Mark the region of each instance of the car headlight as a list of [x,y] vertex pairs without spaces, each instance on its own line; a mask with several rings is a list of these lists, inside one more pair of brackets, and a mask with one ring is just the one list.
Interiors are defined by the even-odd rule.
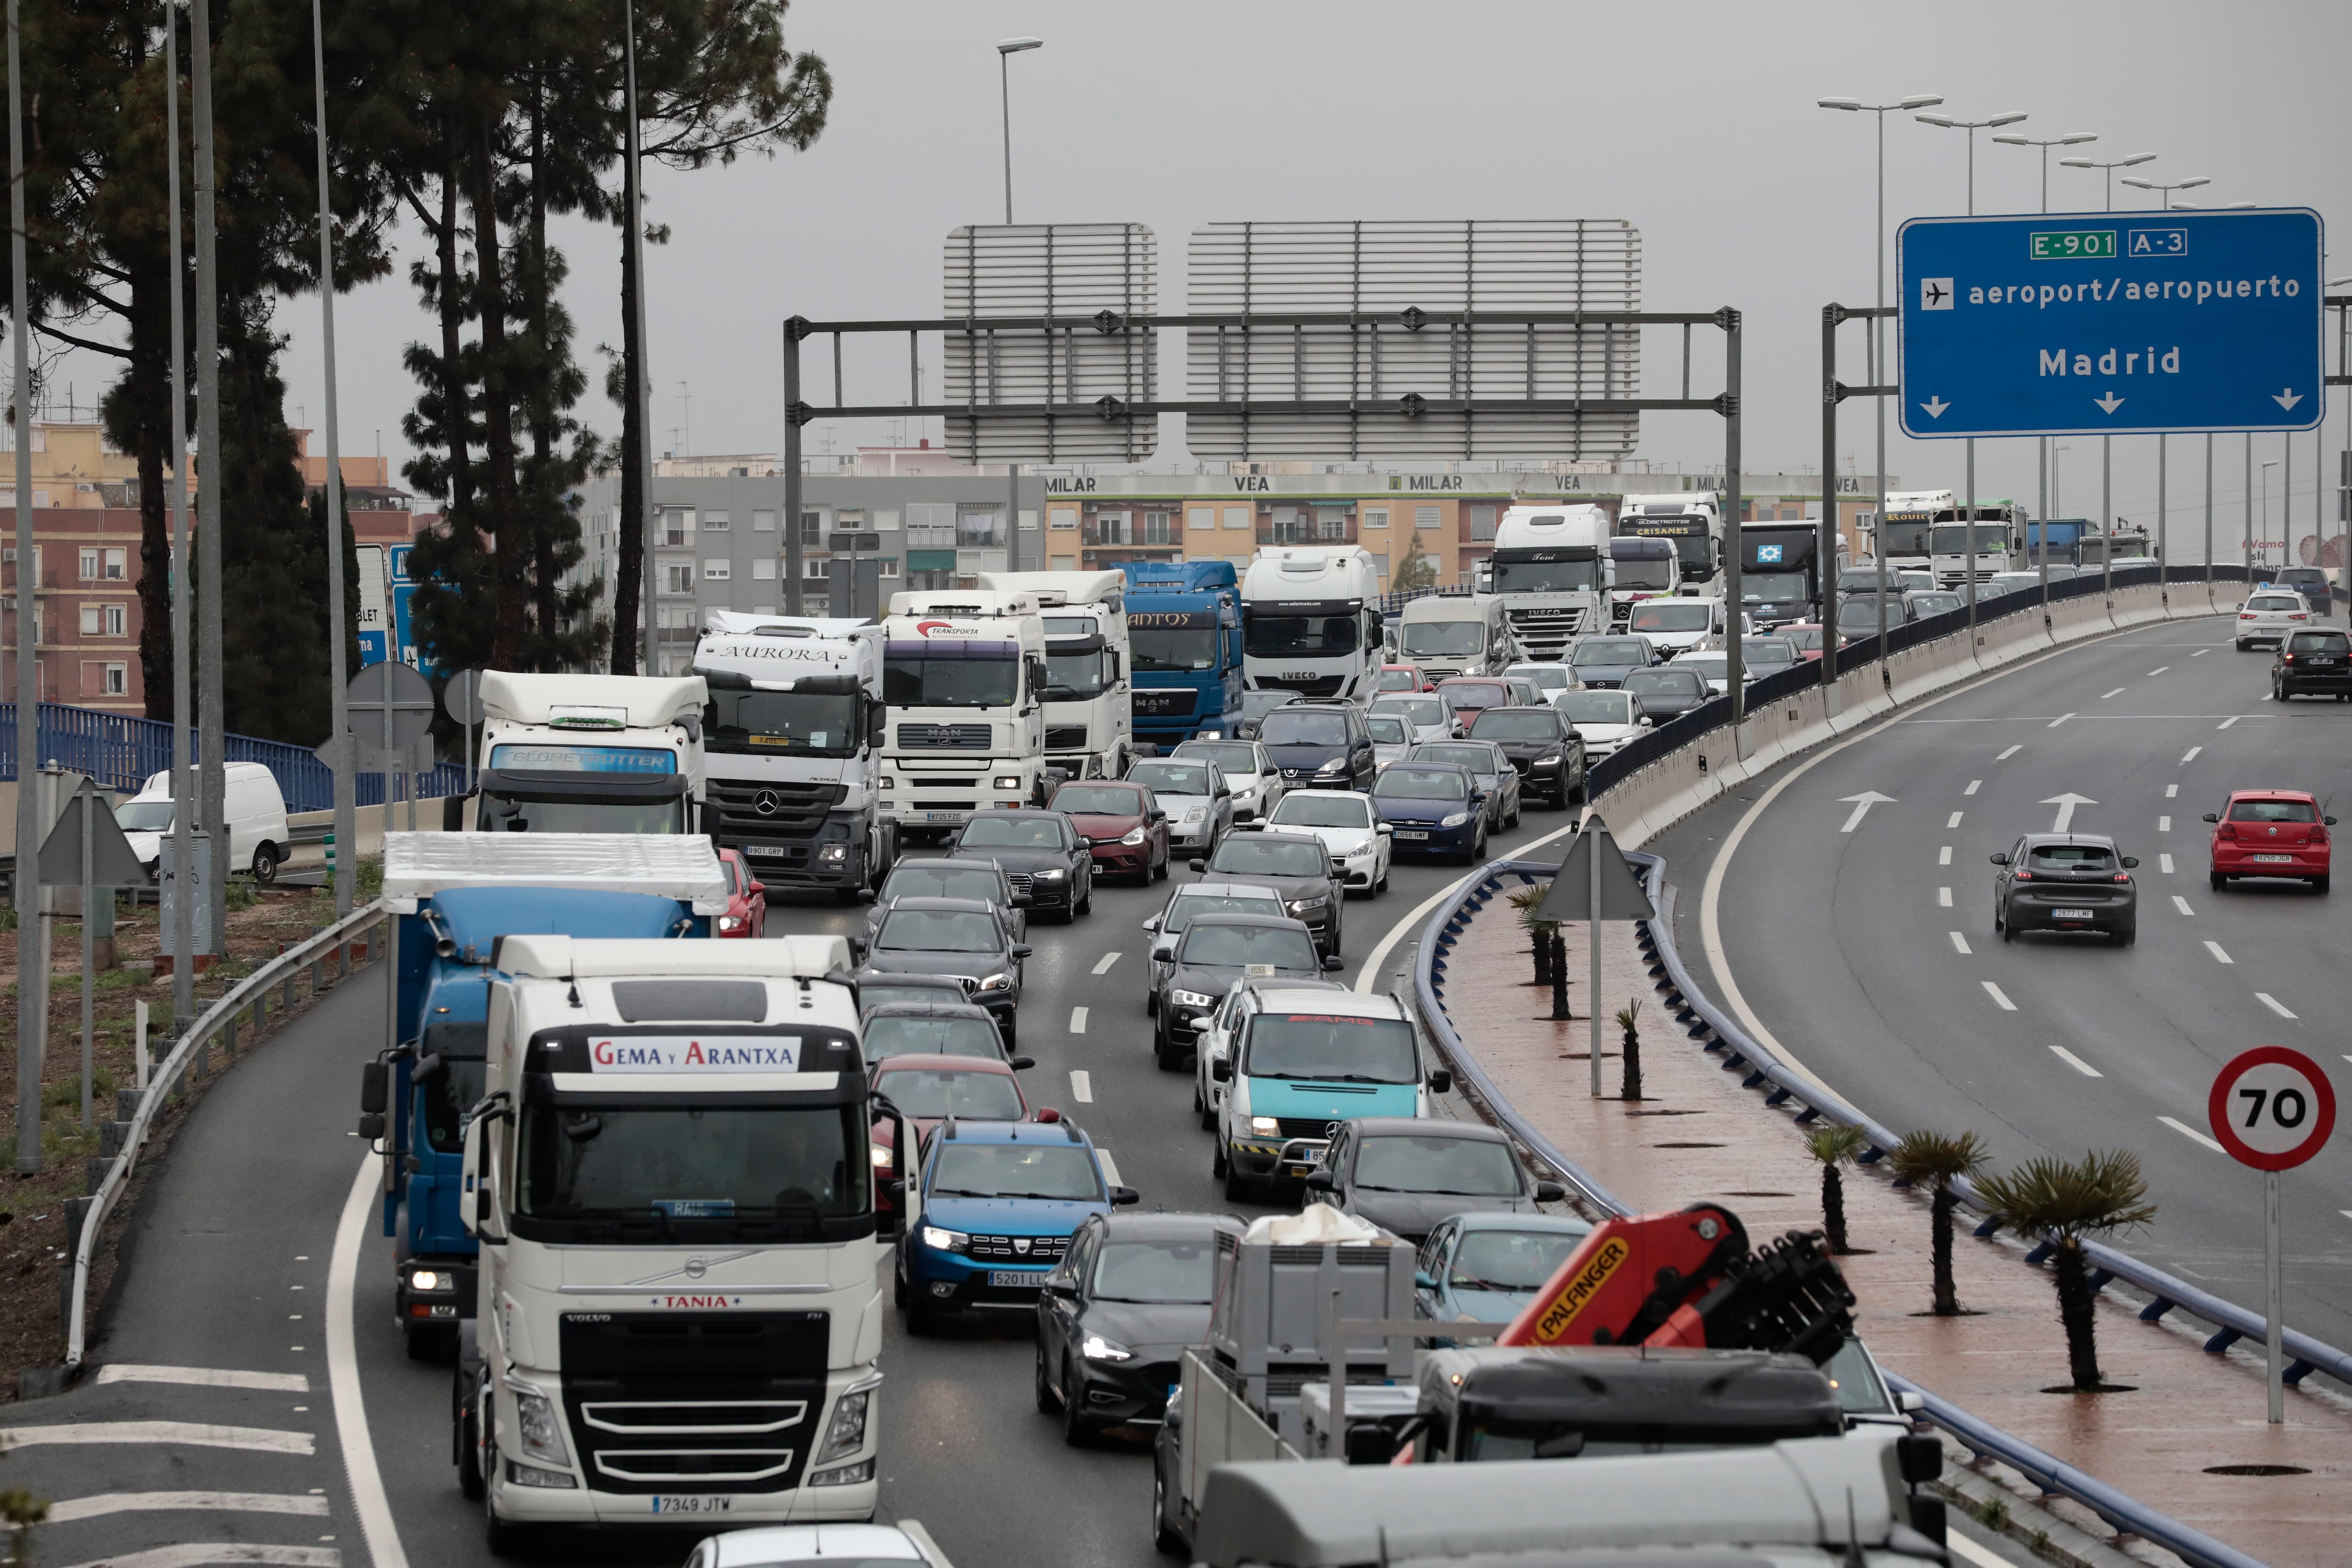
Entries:
[[419,1291],[443,1291],[454,1289],[454,1276],[447,1272],[422,1269],[412,1271],[409,1277],[410,1288]]
[[719,929],[723,931],[730,931],[744,928],[748,922],[741,917],[730,916],[720,916],[718,922]]
[[1009,971],[992,973],[980,980],[978,990],[982,993],[1010,991],[1013,982],[1013,976]]
[[1562,764],[1563,758],[1561,754],[1556,753],[1537,759],[1530,766],[1537,768],[1555,767]]
[[1034,874],[1035,879],[1045,881],[1061,880],[1066,874],[1066,868],[1055,868],[1038,871]]
[[1277,1118],[1260,1116],[1254,1116],[1251,1120],[1250,1128],[1254,1134],[1267,1136],[1278,1135],[1280,1130]]
[[1182,820],[1187,825],[1202,821],[1206,816],[1205,807],[1194,806],[1188,809]]
[[533,1392],[518,1392],[515,1398],[523,1455],[543,1463],[568,1466],[570,1462],[567,1447],[551,1403],[545,1394]]
[[1295,915],[1325,908],[1330,903],[1328,896],[1318,896],[1313,898],[1291,901],[1287,906],[1291,913]]
[[1016,775],[1003,775],[995,777],[992,781],[993,787],[1000,791],[1017,791],[1024,788],[1022,779]]
[[1462,812],[1450,815],[1442,819],[1439,825],[1442,828],[1450,828],[1458,827],[1466,824],[1470,818],[1469,813]]
[[1129,847],[1140,847],[1146,840],[1146,830],[1141,826],[1138,826],[1122,837],[1118,841],[1121,845]]
[[1204,1009],[1213,1007],[1216,1005],[1215,998],[1201,993],[1181,989],[1172,989],[1169,994],[1169,1003],[1173,1005]]
[[822,1465],[856,1455],[865,1445],[870,1389],[857,1389],[844,1394],[837,1402],[823,1444],[813,1463]]
[[1318,769],[1318,773],[1339,773],[1346,771],[1348,763],[1345,756],[1331,758]]
[[1117,1363],[1133,1359],[1134,1352],[1097,1333],[1089,1333],[1082,1343],[1082,1353],[1087,1359]]
[[963,1252],[969,1249],[970,1237],[966,1234],[927,1225],[921,1228],[921,1238],[925,1246],[939,1251]]
[[892,1163],[895,1154],[891,1147],[872,1142],[869,1146],[870,1160],[872,1166],[877,1169],[888,1167]]

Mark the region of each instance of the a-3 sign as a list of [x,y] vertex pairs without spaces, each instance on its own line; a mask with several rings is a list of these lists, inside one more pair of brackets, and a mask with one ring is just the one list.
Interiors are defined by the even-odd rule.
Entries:
[[2306,208],[2227,213],[2176,212],[1911,219],[1899,231],[1902,428],[1921,437],[2314,429],[2324,416],[2323,233],[2319,215]]

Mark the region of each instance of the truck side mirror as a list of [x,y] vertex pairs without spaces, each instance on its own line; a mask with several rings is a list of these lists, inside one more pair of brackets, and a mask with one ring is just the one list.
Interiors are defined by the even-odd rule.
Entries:
[[379,1060],[362,1065],[362,1079],[360,1098],[361,1110],[365,1113],[382,1113],[388,1108],[389,1063]]
[[442,830],[446,832],[463,832],[466,802],[472,796],[462,795],[454,795],[442,798]]
[[1430,1091],[1438,1094],[1449,1093],[1453,1087],[1453,1076],[1449,1068],[1433,1068],[1428,1075],[1427,1081]]
[[1390,1464],[1395,1456],[1396,1443],[1388,1427],[1377,1421],[1350,1425],[1345,1432],[1343,1444],[1345,1461],[1349,1466]]
[[887,734],[887,709],[884,704],[876,703],[869,706],[867,729],[869,746],[877,748],[886,743]]
[[362,1114],[358,1121],[357,1133],[362,1139],[371,1142],[384,1137],[387,1118],[381,1112],[370,1112]]

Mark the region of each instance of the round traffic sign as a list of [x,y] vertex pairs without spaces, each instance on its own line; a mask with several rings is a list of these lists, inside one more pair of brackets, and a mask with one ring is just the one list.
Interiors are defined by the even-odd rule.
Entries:
[[2308,1056],[2286,1047],[2266,1046],[2243,1052],[2225,1066],[2215,1079],[2209,1100],[2209,1120],[2215,1136],[2237,1161],[2252,1168],[2274,1172],[2299,1166],[2317,1153],[2330,1137],[2336,1119],[2335,1093],[2327,1076]]

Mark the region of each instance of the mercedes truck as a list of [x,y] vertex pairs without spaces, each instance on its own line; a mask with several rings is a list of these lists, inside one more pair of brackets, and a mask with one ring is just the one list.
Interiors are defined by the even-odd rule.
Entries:
[[481,1500],[494,1554],[539,1526],[726,1526],[866,1521],[877,1506],[875,1393],[883,1327],[868,1098],[846,939],[800,935],[748,943],[508,935],[492,951],[483,1092],[465,1127],[461,1169],[462,1215],[481,1247],[478,1313],[461,1333],[452,1435],[462,1489]]
[[[680,834],[698,833],[704,785],[703,720],[708,690],[701,677],[634,677],[581,673],[533,673],[486,670],[478,689],[484,714],[471,826],[475,830],[500,832]],[[464,827],[467,796],[445,801],[444,829]]]
[[1540,661],[1564,660],[1575,638],[1606,628],[1610,582],[1610,519],[1599,505],[1552,505],[1509,507],[1497,523],[1491,563],[1493,595],[1501,605],[1527,658]]
[[1229,736],[1241,718],[1244,661],[1238,576],[1228,561],[1182,563],[1123,562],[1119,568],[1127,582],[1126,606],[1133,658],[1130,701],[1137,746],[1167,752],[1204,731]]
[[1646,599],[1675,596],[1681,591],[1682,580],[1677,554],[1671,540],[1622,536],[1608,540],[1610,565],[1609,628],[1612,633],[1624,633],[1634,605]]
[[712,611],[696,647],[693,670],[709,688],[702,728],[710,807],[705,823],[719,845],[739,849],[754,876],[770,887],[830,890],[845,903],[877,889],[896,859],[897,822],[879,806],[880,756],[886,738],[883,627],[873,623],[839,619],[809,619]]
[[1242,588],[1245,683],[1253,688],[1287,689],[1310,698],[1370,701],[1376,691],[1383,648],[1378,573],[1369,552],[1359,546],[1292,546],[1258,549],[1250,563]]
[[1044,706],[1048,680],[1045,629],[1034,595],[976,589],[894,593],[885,622],[884,694],[889,710],[882,762],[882,809],[898,816],[902,835],[944,836],[981,809],[1038,804],[1045,796]]
[[1750,625],[1759,635],[1794,622],[1818,620],[1822,585],[1816,523],[1780,525],[1752,524],[1742,528],[1740,540],[1741,567],[1740,597]]
[[[1703,593],[1698,585],[1717,580],[1724,562],[1724,529],[1720,494],[1712,490],[1626,495],[1622,500],[1614,529],[1618,536],[1664,538],[1674,542],[1683,594]],[[1719,597],[1720,588],[1711,591]]]
[[1130,624],[1125,602],[1126,581],[1120,572],[1108,570],[1093,572],[979,573],[979,586],[1004,593],[1028,593],[1036,599],[1044,626],[1047,672],[1044,738],[1048,766],[1060,768],[1068,777],[1123,778],[1133,752],[1133,720],[1129,702]]

